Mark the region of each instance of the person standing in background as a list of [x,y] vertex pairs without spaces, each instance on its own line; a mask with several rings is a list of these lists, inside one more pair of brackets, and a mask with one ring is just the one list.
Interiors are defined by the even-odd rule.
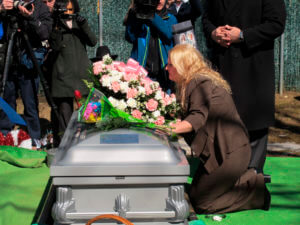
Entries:
[[87,19],[80,15],[79,14],[80,9],[77,0],[56,0],[53,11],[54,26],[49,41],[51,50],[52,50],[48,57],[51,62],[47,64],[51,69],[51,94],[55,103],[58,108],[58,113],[63,124],[59,122],[52,109],[51,118],[53,128],[54,140],[54,147],[57,147],[60,142],[61,136],[65,130],[71,117],[73,112],[74,94],[74,90],[79,90],[82,96],[87,96],[89,91],[83,81],[88,79],[88,69],[91,64],[86,51],[86,45],[94,47],[97,42],[97,38],[93,31],[90,28]]
[[164,69],[167,63],[168,52],[173,46],[172,25],[178,23],[175,17],[167,12],[166,4],[166,0],[157,0],[156,10],[153,18],[142,19],[137,17],[136,9],[133,1],[124,21],[124,25],[126,25],[125,38],[128,42],[133,44],[131,53],[131,57],[139,62],[148,72],[148,76],[152,79],[158,82],[164,91],[170,91],[173,89],[173,85]]
[[[27,44],[24,38],[27,36],[30,45],[31,45],[33,53],[39,65],[43,64],[44,58],[46,51],[42,43],[43,42],[48,39],[52,28],[52,20],[51,15],[48,9],[41,0],[36,0],[27,7],[20,5],[14,7],[14,1],[10,0],[0,0],[0,21],[2,21],[5,33],[1,41],[3,43],[7,43],[11,40],[13,32],[15,32],[13,40],[11,62],[5,84],[3,96],[4,99],[15,111],[17,106],[16,101],[18,97],[18,93],[20,93],[24,107],[24,116],[27,126],[27,130],[32,140],[33,149],[40,148],[41,130],[40,125],[38,105],[38,94],[40,78],[31,59]],[[9,132],[14,129],[14,125],[2,111],[0,114],[0,131],[5,135]],[[1,64],[1,69],[4,70]]]
[[172,1],[168,8],[168,12],[174,15],[176,18],[178,22],[178,23],[186,21],[191,20],[193,27],[195,26],[195,22],[197,18],[201,15],[202,11],[201,6],[201,1],[199,0],[191,0],[187,1],[181,0],[174,0],[176,1]]
[[249,133],[252,150],[252,155],[249,167],[256,169],[258,173],[262,173],[266,157],[268,134],[269,127],[274,124],[275,79],[274,70],[274,40],[284,32],[286,14],[285,9],[285,5],[283,0],[260,0],[254,1],[248,0],[244,1],[234,0],[209,0],[207,3],[207,9],[204,13],[202,20],[203,24],[203,28],[209,44],[213,52],[212,61],[231,86],[235,104],[242,120],[245,124]]

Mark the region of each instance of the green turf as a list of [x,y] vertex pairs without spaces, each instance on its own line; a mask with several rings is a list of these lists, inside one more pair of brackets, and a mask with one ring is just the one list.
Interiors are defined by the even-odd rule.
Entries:
[[[299,225],[300,223],[300,158],[290,158],[268,157],[264,169],[265,173],[271,175],[272,183],[268,184],[267,185],[272,197],[271,202],[271,207],[269,211],[259,210],[253,210],[231,213],[227,213],[225,219],[219,222],[208,219],[203,215],[198,215],[198,218],[203,221],[207,225],[215,224],[226,225]],[[194,159],[191,164],[191,171],[194,171],[195,165]]]

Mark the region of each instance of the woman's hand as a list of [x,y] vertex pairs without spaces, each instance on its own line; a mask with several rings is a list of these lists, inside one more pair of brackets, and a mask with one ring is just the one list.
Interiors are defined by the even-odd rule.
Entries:
[[193,129],[192,125],[187,121],[183,120],[183,121],[178,120],[178,121],[175,122],[177,123],[170,123],[171,131],[177,134],[183,133],[187,133],[192,131]]

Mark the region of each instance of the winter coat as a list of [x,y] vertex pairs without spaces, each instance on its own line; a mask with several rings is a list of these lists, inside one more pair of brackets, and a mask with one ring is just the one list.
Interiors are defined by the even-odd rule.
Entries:
[[177,22],[176,18],[172,15],[168,13],[166,17],[162,18],[159,15],[155,14],[154,18],[149,20],[147,24],[142,21],[138,19],[131,13],[129,15],[126,27],[125,37],[127,41],[133,44],[132,52],[131,53],[131,57],[136,60],[144,67],[145,67],[147,61],[147,57],[149,49],[150,27],[151,26],[157,31],[159,38],[158,37],[159,47],[159,52],[161,64],[161,68],[164,68],[167,63],[168,59],[168,52],[173,46],[172,25],[176,24]]
[[[274,39],[281,35],[284,31],[286,14],[284,0],[258,0],[254,1],[248,0],[232,0],[228,1],[220,0],[209,0],[207,10],[204,14],[203,19],[203,27],[210,45],[213,50],[213,62],[218,68],[220,72],[230,84],[233,92],[233,97],[239,113],[248,130],[256,130],[265,128],[271,126],[274,121],[274,100],[275,86],[274,63]],[[216,43],[211,38],[212,31],[218,27],[226,24],[240,28],[243,32],[244,37],[244,41],[240,43],[231,44],[229,48],[222,47]]]
[[63,20],[58,21],[60,24],[58,29],[54,29],[51,35],[49,42],[53,52],[51,57],[53,62],[52,73],[52,86],[51,91],[53,97],[74,97],[74,90],[79,90],[83,96],[88,94],[88,89],[82,80],[88,80],[88,70],[91,65],[91,62],[88,57],[86,49],[86,45],[91,46],[95,46],[97,42],[97,38],[90,28],[86,20],[80,27],[74,19],[73,20],[72,30],[67,26]]

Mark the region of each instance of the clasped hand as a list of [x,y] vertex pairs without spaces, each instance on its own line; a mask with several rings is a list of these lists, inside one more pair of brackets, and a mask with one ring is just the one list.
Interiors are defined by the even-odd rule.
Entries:
[[237,27],[229,26],[230,25],[226,25],[224,26],[220,26],[215,29],[212,33],[211,36],[214,41],[223,47],[229,48],[228,47],[233,43],[238,43],[240,42],[240,38],[239,40],[241,30]]

